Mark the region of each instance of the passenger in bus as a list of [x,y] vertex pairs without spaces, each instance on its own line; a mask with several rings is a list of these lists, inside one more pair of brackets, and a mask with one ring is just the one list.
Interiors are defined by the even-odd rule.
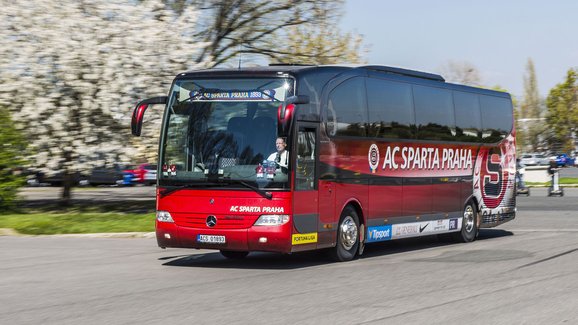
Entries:
[[273,161],[277,164],[277,168],[280,169],[283,173],[288,174],[288,162],[289,154],[286,148],[287,145],[284,138],[278,137],[276,140],[276,147],[277,151],[271,154],[267,159],[269,161]]

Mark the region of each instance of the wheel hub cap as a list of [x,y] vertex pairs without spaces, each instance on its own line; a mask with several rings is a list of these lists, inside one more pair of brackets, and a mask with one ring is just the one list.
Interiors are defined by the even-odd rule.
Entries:
[[358,235],[358,229],[356,224],[351,216],[347,216],[343,221],[340,228],[340,233],[342,246],[346,249],[349,250],[356,244]]
[[465,208],[463,217],[464,217],[465,228],[467,232],[471,232],[473,230],[474,226],[474,213],[473,208],[469,205]]

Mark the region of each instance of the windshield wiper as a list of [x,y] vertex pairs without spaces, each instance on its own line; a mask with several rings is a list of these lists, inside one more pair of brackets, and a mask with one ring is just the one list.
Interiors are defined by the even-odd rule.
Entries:
[[251,189],[262,196],[270,200],[272,199],[272,195],[271,193],[258,188],[258,187],[253,186],[248,183],[244,182],[246,181],[231,179],[223,179],[229,182],[236,183],[244,186],[250,189]]
[[170,188],[166,188],[158,194],[162,197],[166,196],[172,193],[183,189],[194,188],[209,186],[223,186],[223,184],[217,183],[191,183],[193,184],[176,185],[172,186],[172,184]]
[[272,194],[249,184],[244,181],[240,180],[228,179],[224,179],[225,183],[221,181],[217,183],[197,183],[178,185],[172,186],[163,190],[159,193],[161,197],[163,197],[177,191],[190,188],[209,187],[220,187],[225,186],[231,183],[239,184],[252,190],[259,194],[268,199],[272,199]]

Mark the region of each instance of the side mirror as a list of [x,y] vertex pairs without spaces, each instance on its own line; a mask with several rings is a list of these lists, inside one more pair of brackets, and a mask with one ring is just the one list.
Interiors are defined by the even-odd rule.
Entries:
[[131,124],[131,131],[134,136],[140,136],[142,128],[143,118],[144,114],[147,109],[149,105],[160,104],[164,104],[166,105],[168,98],[167,96],[157,97],[151,98],[141,101],[136,105],[132,115]]
[[303,95],[297,95],[288,97],[279,108],[278,113],[278,136],[285,137],[287,136],[291,127],[296,105],[301,104],[306,104],[310,102],[309,96]]
[[309,96],[303,95],[299,95],[295,96],[291,96],[286,99],[283,104],[281,108],[280,116],[280,119],[284,119],[286,114],[286,109],[288,105],[293,104],[295,105],[300,104],[308,104],[310,100]]

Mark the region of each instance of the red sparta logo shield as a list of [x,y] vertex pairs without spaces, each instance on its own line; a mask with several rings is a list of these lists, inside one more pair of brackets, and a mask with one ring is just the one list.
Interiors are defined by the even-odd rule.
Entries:
[[474,173],[474,193],[481,196],[482,201],[486,207],[492,209],[498,207],[503,200],[506,193],[509,179],[509,173],[504,166],[502,159],[503,157],[499,148],[489,149],[481,149],[477,156],[476,167]]

